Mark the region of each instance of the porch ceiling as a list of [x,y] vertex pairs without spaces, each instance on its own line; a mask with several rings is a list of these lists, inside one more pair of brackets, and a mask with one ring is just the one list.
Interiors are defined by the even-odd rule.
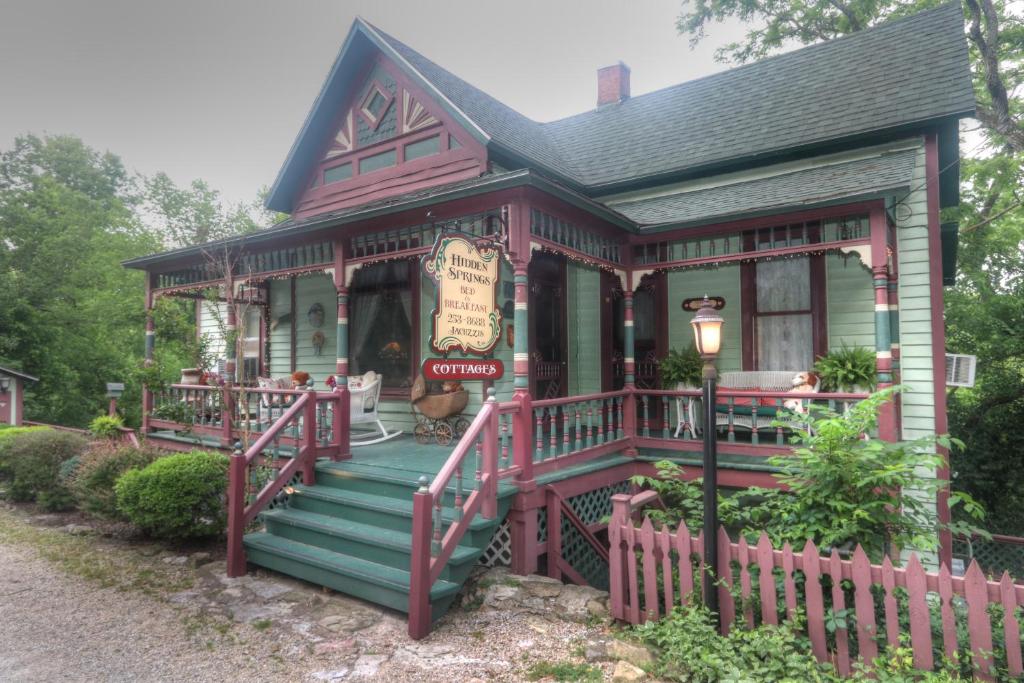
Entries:
[[783,209],[796,209],[841,200],[865,199],[887,191],[909,188],[915,161],[916,149],[907,149],[861,159],[783,173],[766,177],[632,201],[608,202],[609,206],[638,223],[642,231],[693,224],[705,224],[757,214],[775,213]]

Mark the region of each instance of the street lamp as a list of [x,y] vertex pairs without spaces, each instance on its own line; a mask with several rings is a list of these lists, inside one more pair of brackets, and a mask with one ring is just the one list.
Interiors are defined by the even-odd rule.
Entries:
[[702,397],[704,409],[703,456],[703,496],[704,510],[703,525],[705,570],[702,579],[706,607],[716,615],[716,620],[720,623],[719,608],[715,574],[718,565],[717,538],[718,527],[717,490],[716,397],[716,371],[714,362],[720,349],[723,319],[718,312],[726,305],[724,299],[705,295],[702,300],[690,299],[683,302],[683,309],[697,311],[691,322],[694,331],[696,347],[704,362],[703,371],[703,392]]
[[110,399],[109,408],[109,415],[113,417],[116,413],[117,399],[124,393],[124,383],[106,383],[106,396]]

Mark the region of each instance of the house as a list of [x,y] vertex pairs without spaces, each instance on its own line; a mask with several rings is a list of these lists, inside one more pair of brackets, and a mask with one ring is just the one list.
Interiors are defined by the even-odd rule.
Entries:
[[[442,613],[477,558],[510,561],[514,569],[584,580],[594,566],[591,544],[612,494],[655,459],[674,457],[699,475],[699,442],[686,406],[697,392],[661,388],[659,360],[692,338],[682,301],[709,294],[723,298],[724,336],[717,369],[741,380],[720,392],[722,485],[773,484],[763,456],[788,450],[783,432],[770,424],[790,388],[767,373],[787,378],[843,344],[873,349],[879,386],[900,382],[911,386],[882,417],[878,436],[892,440],[946,432],[942,289],[955,239],[942,240],[939,212],[958,203],[958,122],[975,108],[960,6],[952,3],[898,21],[634,98],[624,63],[599,70],[596,108],[549,124],[533,122],[364,20],[355,21],[271,189],[266,205],[291,217],[262,232],[139,258],[125,264],[148,272],[147,307],[159,296],[199,297],[200,329],[242,338],[225,349],[224,387],[188,384],[145,395],[146,435],[169,447],[246,441],[232,476],[231,572],[244,572],[246,560],[410,611],[410,632],[420,637]],[[491,369],[463,385],[469,396],[462,424],[420,426],[409,397],[421,368],[448,372],[466,358],[456,371]],[[449,299],[440,274],[429,272],[442,244],[460,250],[485,277]],[[353,449],[352,421],[372,411],[403,437]],[[295,370],[310,374],[315,392],[253,386],[257,377],[286,377]],[[277,462],[266,488],[243,495],[244,482],[265,458]],[[371,370],[380,377],[381,394],[370,403],[347,381]],[[267,531],[242,537],[242,527],[261,513]],[[864,394],[820,394],[812,398],[842,403]],[[154,334],[150,317],[146,352],[152,359]]]
[[24,398],[25,386],[27,382],[37,382],[38,378],[10,368],[0,367],[0,424],[6,424],[19,427],[24,421]]

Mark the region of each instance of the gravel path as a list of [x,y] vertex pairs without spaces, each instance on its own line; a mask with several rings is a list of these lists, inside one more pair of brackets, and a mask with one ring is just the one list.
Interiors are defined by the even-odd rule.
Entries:
[[258,655],[258,632],[250,642],[216,642],[214,650],[192,635],[180,612],[148,596],[111,589],[101,589],[81,579],[63,574],[28,548],[0,544],[0,681],[174,681],[295,680],[282,663]]
[[[104,538],[88,525],[69,524],[59,515],[35,515],[0,505],[0,681],[217,681],[318,681],[344,683],[525,681],[534,665],[572,662],[584,666],[583,653],[607,638],[607,629],[591,610],[606,609],[606,594],[568,586],[544,577],[512,577],[504,570],[493,570],[478,577],[464,597],[465,606],[452,609],[428,637],[419,642],[408,639],[404,615],[271,572],[255,571],[233,580],[226,577],[225,564],[204,551],[181,557],[161,547]],[[601,655],[584,664],[608,680],[614,660]],[[205,564],[194,566],[199,555],[205,555]]]

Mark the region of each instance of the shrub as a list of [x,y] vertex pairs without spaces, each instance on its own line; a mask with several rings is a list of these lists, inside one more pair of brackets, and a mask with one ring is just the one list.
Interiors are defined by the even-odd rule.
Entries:
[[743,681],[778,681],[839,682],[831,666],[819,663],[811,653],[809,642],[796,626],[785,623],[779,626],[763,625],[751,630],[736,626],[726,637],[718,634],[708,610],[700,605],[677,609],[664,619],[636,627],[634,632],[645,644],[654,646],[659,654],[654,673],[667,680],[692,682]]
[[4,468],[12,478],[9,493],[12,500],[22,502],[35,501],[46,510],[62,510],[72,507],[72,497],[60,478],[61,469],[64,463],[81,454],[87,446],[87,441],[77,434],[47,429],[24,432],[4,441],[3,453]]
[[119,436],[120,430],[124,425],[122,418],[116,415],[100,415],[92,420],[89,427],[90,432],[98,438],[103,438],[112,439]]
[[670,350],[660,363],[660,370],[663,387],[669,389],[675,389],[678,382],[693,387],[698,387],[702,385],[703,362],[695,346],[691,344],[686,350],[681,352],[675,349]]
[[102,518],[122,520],[123,516],[118,509],[115,488],[116,481],[121,475],[130,470],[142,469],[154,461],[161,455],[159,451],[150,447],[137,448],[132,446],[109,444],[100,444],[91,449],[82,456],[69,480],[68,484],[79,508],[83,511]]
[[7,459],[5,456],[7,445],[13,442],[15,438],[23,434],[50,431],[49,427],[27,427],[4,425],[0,425],[4,429],[0,429],[0,475],[6,476],[10,476],[10,467]]
[[814,370],[820,378],[822,385],[820,389],[827,392],[852,392],[856,390],[874,390],[877,376],[875,352],[871,348],[860,346],[850,347],[844,344],[840,349],[831,351],[816,362]]
[[228,458],[220,454],[198,451],[162,457],[140,470],[129,470],[118,479],[115,486],[117,508],[132,523],[149,535],[170,540],[176,540],[221,534],[226,524],[225,499],[227,480]]

